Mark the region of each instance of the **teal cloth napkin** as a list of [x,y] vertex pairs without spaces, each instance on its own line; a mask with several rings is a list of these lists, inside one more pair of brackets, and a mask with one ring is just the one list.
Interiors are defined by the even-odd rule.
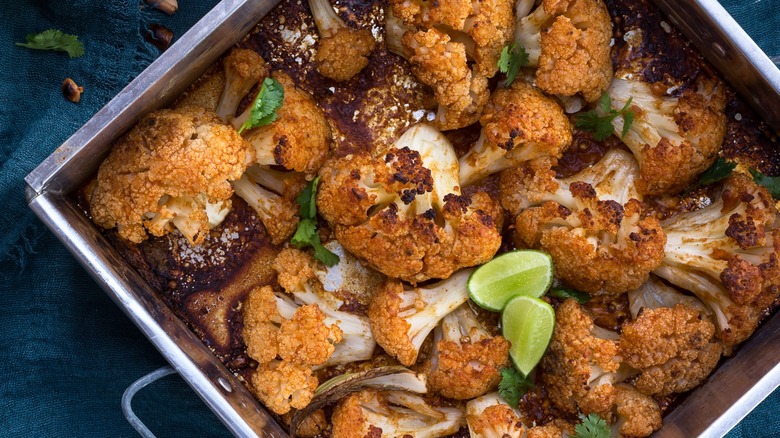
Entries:
[[[180,10],[171,17],[144,5],[142,0],[0,0],[0,199],[4,200],[0,220],[0,381],[0,436],[43,436],[104,437],[136,436],[124,418],[119,407],[122,393],[133,381],[166,364],[163,358],[28,209],[24,198],[24,176],[81,126],[160,53],[142,38],[149,23],[158,22],[174,31],[174,41],[216,4],[218,0],[181,0]],[[133,406],[140,417],[157,436],[229,436],[225,428],[178,376],[170,376],[139,392]],[[720,0],[769,55],[780,56],[780,0]],[[780,432],[780,391],[776,391],[730,433],[728,438],[777,436]],[[52,27],[81,37],[87,54],[70,60],[63,52],[41,52],[17,47],[12,43],[23,41],[28,33],[36,33]],[[79,105],[66,101],[60,93],[60,83],[68,76],[86,88]]]

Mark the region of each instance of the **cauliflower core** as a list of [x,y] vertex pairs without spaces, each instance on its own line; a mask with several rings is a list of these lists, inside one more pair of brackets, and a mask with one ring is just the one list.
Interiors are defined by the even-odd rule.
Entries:
[[95,223],[105,229],[117,228],[118,236],[138,244],[150,235],[160,236],[178,229],[193,245],[203,241],[209,229],[218,225],[230,209],[230,198],[233,193],[229,180],[238,179],[254,158],[254,152],[249,144],[239,136],[233,128],[224,124],[216,113],[198,107],[184,107],[177,110],[161,110],[148,114],[130,131],[115,142],[111,152],[98,170],[96,186],[89,199],[90,212]]
[[609,85],[613,75],[612,63],[610,55],[610,42],[612,38],[611,18],[605,4],[600,0],[544,0],[531,14],[524,17],[518,16],[518,22],[515,33],[515,44],[523,47],[528,54],[529,65],[536,68],[536,84],[540,89],[549,94],[564,96],[582,95],[587,102],[597,101]]
[[332,159],[323,166],[317,200],[319,212],[329,223],[337,239],[345,249],[385,275],[413,282],[423,281],[432,278],[446,278],[458,269],[483,263],[490,259],[498,249],[501,239],[494,220],[501,212],[487,194],[479,192],[471,196],[461,195],[458,177],[458,161],[452,146],[440,132],[428,125],[420,124],[412,127],[387,151],[376,157],[363,153]]

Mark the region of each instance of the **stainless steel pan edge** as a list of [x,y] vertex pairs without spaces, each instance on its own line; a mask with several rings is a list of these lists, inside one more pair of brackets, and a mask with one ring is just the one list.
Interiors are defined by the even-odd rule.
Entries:
[[[168,104],[224,52],[250,30],[259,19],[279,1],[223,0],[208,14],[42,163],[25,178],[30,207],[54,233],[234,434],[240,436],[287,437],[285,433],[237,380],[166,306],[144,281],[128,266],[82,214],[64,197],[93,175],[109,148],[111,141],[130,127],[144,114]],[[668,417],[656,437],[722,436],[780,384],[780,349],[775,341],[780,335],[780,315],[775,315],[743,346],[736,357],[727,362]],[[694,0],[688,1],[654,0],[676,25],[776,130],[780,125],[780,75],[772,63],[715,0]]]

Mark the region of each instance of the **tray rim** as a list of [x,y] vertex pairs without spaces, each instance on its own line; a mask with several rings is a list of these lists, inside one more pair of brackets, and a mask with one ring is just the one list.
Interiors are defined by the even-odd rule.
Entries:
[[[92,225],[81,215],[77,217],[66,196],[90,166],[94,168],[107,152],[110,141],[132,125],[146,112],[156,108],[143,98],[155,94],[158,108],[172,101],[190,82],[170,74],[178,66],[190,59],[202,71],[251,29],[280,0],[223,0],[39,165],[25,177],[28,205],[182,376],[233,434],[241,436],[287,437],[285,432],[215,356],[195,358],[200,349],[210,352],[198,339],[199,346],[186,344],[193,351],[186,351],[176,342],[196,336],[175,317],[143,281],[126,272],[127,264],[118,267],[111,264],[118,255],[96,231],[85,227]],[[780,106],[767,104],[780,102],[780,72],[769,58],[716,0],[695,0],[679,3],[673,0],[653,0],[721,73],[743,98],[766,115],[766,107],[778,109],[769,115],[768,123],[780,132]],[[777,359],[751,386],[732,394],[733,404],[715,416],[712,408],[694,414],[714,417],[710,424],[696,424],[699,430],[690,430],[690,419],[680,419],[686,411],[678,407],[664,419],[664,426],[653,436],[722,436],[780,385],[780,347]],[[742,347],[740,353],[751,350],[771,327],[775,340],[780,334],[780,313],[776,313]],[[702,388],[715,380],[728,377],[733,368],[732,359],[725,364],[703,385],[692,392],[687,401],[710,396]],[[224,26],[235,26],[232,38],[224,38],[221,44],[208,44],[217,26]],[[733,66],[736,61],[751,73],[747,86],[743,76],[735,77],[724,65]],[[146,308],[142,303],[155,303],[169,312],[155,312],[156,308]],[[694,25],[680,26],[691,16],[703,18]],[[170,319],[179,321],[179,326],[169,326],[170,333],[162,329]],[[247,416],[267,426],[259,428],[247,421]],[[86,152],[95,152],[90,158],[84,166]],[[95,253],[95,246],[103,249],[104,253]]]

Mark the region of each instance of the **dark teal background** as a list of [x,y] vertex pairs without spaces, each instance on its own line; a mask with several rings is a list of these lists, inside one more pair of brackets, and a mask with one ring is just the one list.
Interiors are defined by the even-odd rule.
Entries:
[[[166,364],[159,354],[25,206],[23,177],[80,127],[160,53],[142,39],[145,27],[156,21],[172,29],[177,39],[218,1],[214,0],[181,0],[180,11],[171,17],[143,5],[141,0],[78,0],[68,1],[0,0],[0,175],[0,356],[0,436],[30,436],[109,437],[136,436],[132,428],[126,423],[120,409],[120,398],[125,388],[135,380]],[[157,436],[197,437],[229,435],[216,418],[177,376],[171,376],[138,393],[133,407]],[[721,0],[769,55],[780,55],[780,0]],[[42,52],[15,47],[13,43],[51,27],[80,36],[86,48],[85,57],[72,59],[59,52]],[[736,428],[728,437],[764,437],[780,435],[780,392],[776,392]],[[67,76],[86,88],[79,105],[66,101],[60,93],[60,82]]]

